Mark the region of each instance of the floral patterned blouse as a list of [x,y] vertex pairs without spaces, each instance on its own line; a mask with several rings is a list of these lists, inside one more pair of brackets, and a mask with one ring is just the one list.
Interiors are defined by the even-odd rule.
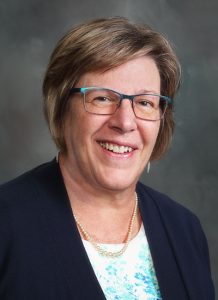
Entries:
[[[113,258],[107,258],[97,252],[88,241],[83,240],[84,245],[92,266],[107,300],[162,300],[156,276],[150,251],[145,232],[143,224],[142,225],[139,232],[133,240],[131,240],[127,249],[121,257]],[[124,244],[99,244],[100,247],[109,252],[116,252],[122,249]]]

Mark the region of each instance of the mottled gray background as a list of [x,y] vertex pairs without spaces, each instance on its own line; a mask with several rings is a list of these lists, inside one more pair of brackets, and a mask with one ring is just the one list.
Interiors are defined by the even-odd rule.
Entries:
[[175,44],[183,69],[182,85],[176,101],[177,125],[169,154],[160,162],[151,165],[150,174],[143,173],[141,179],[144,183],[168,195],[191,210],[199,217],[207,237],[210,249],[212,272],[214,283],[218,291],[218,235],[217,231],[218,165],[217,160],[218,138],[217,132],[218,126],[218,99],[217,95],[218,71],[218,0],[206,0],[91,0],[0,0],[0,123],[0,183],[3,183],[42,163],[52,159],[56,151],[48,132],[42,113],[42,97],[41,86],[46,66],[52,50],[57,42],[66,31],[76,23],[92,18],[104,16],[125,16],[140,22],[146,23],[166,36]]

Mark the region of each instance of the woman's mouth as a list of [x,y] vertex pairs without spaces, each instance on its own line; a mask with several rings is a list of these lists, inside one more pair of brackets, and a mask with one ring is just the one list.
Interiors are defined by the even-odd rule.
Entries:
[[123,153],[132,152],[134,149],[131,147],[120,145],[122,146],[115,144],[105,142],[107,143],[105,143],[99,142],[99,145],[105,149],[106,149],[112,152],[117,153]]

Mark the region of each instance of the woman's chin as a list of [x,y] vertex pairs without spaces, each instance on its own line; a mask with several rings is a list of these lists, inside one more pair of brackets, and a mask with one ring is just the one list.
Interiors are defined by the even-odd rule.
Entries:
[[120,174],[114,173],[108,176],[99,176],[97,179],[96,177],[98,185],[104,189],[116,191],[122,191],[126,189],[128,189],[132,187],[135,187],[136,183],[139,176],[138,175],[136,180],[136,177],[134,176],[129,176],[129,174],[124,172],[121,172],[124,174]]

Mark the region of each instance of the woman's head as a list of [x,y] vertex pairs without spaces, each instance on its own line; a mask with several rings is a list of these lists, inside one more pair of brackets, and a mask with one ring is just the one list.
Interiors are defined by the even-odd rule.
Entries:
[[87,73],[98,71],[106,71],[133,59],[143,56],[148,56],[154,60],[159,72],[161,83],[161,94],[172,99],[164,118],[161,122],[158,136],[150,160],[152,161],[160,159],[167,151],[174,127],[172,112],[173,102],[176,93],[179,87],[180,73],[180,67],[176,57],[169,43],[158,33],[150,29],[147,25],[141,24],[136,24],[125,18],[115,17],[117,18],[102,18],[86,22],[76,26],[72,29],[59,41],[52,54],[45,76],[43,86],[43,90],[45,101],[44,109],[47,122],[53,138],[58,148],[62,151],[66,151],[66,142],[64,138],[63,127],[64,121],[68,111],[69,103],[68,98],[71,87],[75,85],[81,76]]

